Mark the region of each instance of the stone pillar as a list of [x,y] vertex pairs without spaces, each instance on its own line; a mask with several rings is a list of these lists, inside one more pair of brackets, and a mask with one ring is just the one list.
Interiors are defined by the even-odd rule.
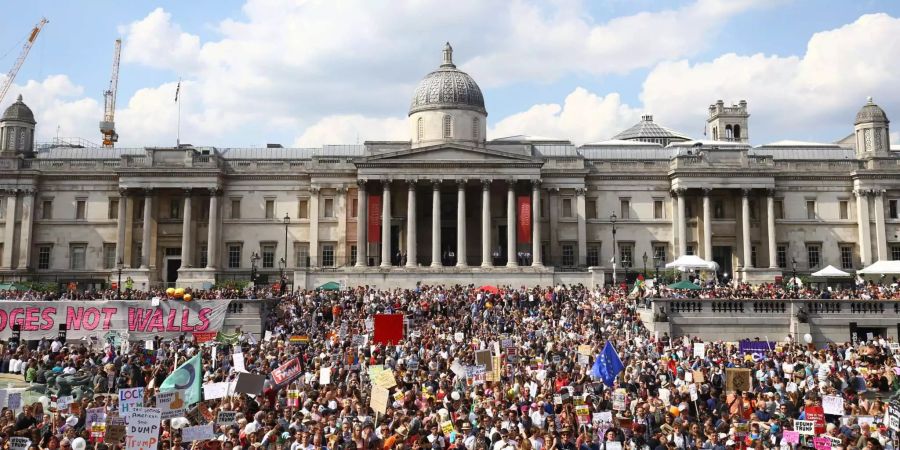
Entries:
[[5,234],[2,258],[2,267],[6,269],[13,269],[13,261],[14,237],[16,214],[17,194],[16,190],[7,191]]
[[[21,220],[20,233],[19,260],[18,268],[22,269],[26,269],[31,267],[31,245],[33,230],[34,202],[35,189],[25,189],[23,193],[22,216]],[[121,214],[121,204],[118,212]]]
[[515,267],[518,265],[516,243],[516,234],[517,212],[515,192],[515,182],[511,180],[508,185],[507,206],[507,267]]
[[413,268],[417,266],[417,233],[416,210],[416,196],[417,180],[410,180],[408,186],[407,217],[407,256],[406,267]]
[[193,263],[192,259],[193,253],[193,245],[191,221],[192,209],[192,193],[190,189],[186,189],[185,193],[183,209],[182,249],[182,267],[189,268],[193,267]]
[[[116,258],[116,262],[121,261],[125,263],[126,235],[127,199],[127,189],[120,189],[119,201],[117,215],[117,235]],[[130,264],[124,264],[124,265],[130,267]]]
[[317,186],[311,186],[310,191],[309,210],[310,208],[309,219],[309,245],[310,267],[319,267],[319,214],[319,198],[320,188]]
[[482,234],[481,238],[482,242],[482,267],[493,267],[492,253],[491,248],[491,217],[490,202],[491,180],[485,179],[482,181]]
[[777,254],[776,232],[775,225],[775,208],[774,189],[769,189],[767,192],[767,219],[768,237],[767,235],[769,258],[769,269],[778,269]]
[[457,223],[457,250],[456,254],[457,258],[457,267],[467,267],[466,236],[466,222],[465,218],[466,212],[466,195],[465,190],[467,180],[460,180],[458,183],[458,200]]
[[854,191],[857,197],[857,212],[859,243],[859,249],[861,261],[864,267],[871,264],[870,224],[869,217],[868,198],[867,191],[861,190]]
[[368,248],[367,233],[368,216],[367,207],[366,180],[357,180],[358,189],[357,218],[357,255],[355,267],[365,267],[367,264],[367,252]]
[[876,235],[876,253],[878,261],[884,261],[889,259],[887,255],[887,248],[885,222],[884,207],[884,190],[875,190],[874,195],[875,223]]
[[442,267],[441,256],[441,245],[440,192],[440,180],[433,180],[432,183],[433,194],[432,207],[432,218],[431,267]]
[[703,256],[705,260],[712,261],[713,257],[712,252],[712,234],[711,223],[712,217],[710,203],[710,197],[711,189],[707,188],[702,189],[703,195],[702,199],[703,217]]
[[677,225],[676,227],[678,235],[678,255],[675,255],[675,258],[686,255],[687,251],[686,234],[686,220],[687,222],[685,200],[686,190],[684,189],[676,189],[674,195],[677,195],[677,204],[678,210]]
[[743,251],[743,269],[753,268],[752,257],[752,253],[750,231],[750,214],[749,201],[750,189],[742,189],[741,193],[742,197],[742,219],[741,217],[742,225]]
[[542,260],[541,241],[540,212],[540,199],[541,195],[540,186],[540,180],[532,180],[532,220],[533,224],[532,229],[532,244],[533,248],[532,253],[532,266],[537,267],[543,266]]
[[391,180],[383,180],[383,184],[381,236],[381,267],[391,267],[390,241],[391,205]]
[[141,269],[148,269],[150,264],[151,246],[151,226],[153,206],[153,195],[152,190],[148,189],[145,192],[143,222],[141,252]]
[[587,246],[586,243],[586,215],[585,192],[585,188],[576,188],[576,195],[577,221],[577,237],[578,265],[584,268],[587,264],[586,257]]
[[218,246],[219,209],[218,202],[221,191],[217,189],[210,189],[208,233],[207,242],[207,269],[213,269],[218,266],[217,261],[218,254],[217,250]]

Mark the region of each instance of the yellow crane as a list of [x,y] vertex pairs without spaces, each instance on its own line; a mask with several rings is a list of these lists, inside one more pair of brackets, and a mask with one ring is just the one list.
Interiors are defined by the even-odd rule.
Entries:
[[104,99],[105,107],[103,120],[100,123],[100,130],[103,136],[102,145],[106,148],[113,148],[118,139],[118,135],[115,131],[114,117],[115,113],[117,89],[121,47],[121,39],[117,39],[115,43],[111,77],[109,87],[104,93]]
[[1,104],[18,72],[25,60],[34,42],[45,24],[49,22],[46,18],[41,18],[40,22],[34,27],[26,41],[20,54],[13,66],[8,73],[2,87],[0,87],[0,102]]

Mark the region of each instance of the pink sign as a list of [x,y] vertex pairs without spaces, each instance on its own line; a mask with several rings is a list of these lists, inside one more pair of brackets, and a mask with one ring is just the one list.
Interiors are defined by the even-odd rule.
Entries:
[[791,444],[799,444],[799,433],[795,431],[786,430],[783,432],[782,443]]
[[814,448],[817,450],[831,450],[832,447],[830,439],[826,437],[814,437],[813,440]]

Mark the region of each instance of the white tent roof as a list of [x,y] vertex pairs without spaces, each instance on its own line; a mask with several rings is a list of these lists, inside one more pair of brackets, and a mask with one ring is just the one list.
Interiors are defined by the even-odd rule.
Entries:
[[674,261],[665,265],[666,268],[676,268],[682,270],[691,270],[695,269],[706,270],[710,270],[714,268],[715,263],[706,261],[695,255],[682,255]]
[[828,265],[828,266],[810,275],[814,277],[833,278],[842,277],[850,277],[850,274],[834,267],[835,266]]
[[858,274],[873,274],[875,275],[900,274],[900,261],[879,261],[861,270],[857,271]]

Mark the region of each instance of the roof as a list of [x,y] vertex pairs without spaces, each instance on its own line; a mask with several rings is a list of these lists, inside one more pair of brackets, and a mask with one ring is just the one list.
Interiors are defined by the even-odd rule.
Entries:
[[868,97],[867,102],[857,113],[854,125],[857,125],[861,123],[880,122],[888,123],[889,121],[884,110],[874,103],[872,97]]
[[23,101],[22,95],[19,95],[16,101],[5,110],[0,121],[18,121],[32,124],[36,124],[33,112]]
[[900,274],[900,261],[892,261],[884,260],[882,261],[878,261],[869,266],[857,271],[858,274],[885,275]]
[[360,157],[365,156],[365,145],[360,144],[358,145],[326,145],[322,147],[310,148],[231,148],[217,149],[216,152],[224,159],[268,159],[272,160],[283,159],[311,159],[314,157]]
[[629,146],[646,147],[650,146],[662,148],[662,144],[656,143],[630,140],[614,139],[608,140],[585,144],[584,147],[593,146]]
[[855,150],[837,146],[809,147],[790,147],[768,146],[763,146],[750,149],[748,154],[752,156],[770,156],[776,160],[856,160]]
[[618,140],[664,139],[675,140],[689,140],[690,138],[682,133],[677,132],[653,122],[653,115],[644,115],[640,122],[616,135],[611,139]]
[[675,152],[671,149],[648,145],[646,146],[601,147],[586,146],[579,149],[584,158],[590,160],[669,160],[674,156]]
[[503,137],[500,138],[492,139],[491,142],[499,141],[500,142],[560,142],[569,143],[570,141],[566,139],[552,138],[539,136],[527,135],[515,135],[511,136]]
[[834,143],[824,143],[803,141],[787,140],[782,140],[771,143],[765,144],[764,143],[763,147],[805,147],[828,148],[841,148],[838,144]]
[[469,109],[487,114],[484,103],[483,95],[479,87],[472,77],[457,68],[452,61],[452,47],[447,43],[444,49],[444,62],[438,69],[425,76],[420,82],[415,91],[410,107],[409,114],[427,110],[440,109]]

